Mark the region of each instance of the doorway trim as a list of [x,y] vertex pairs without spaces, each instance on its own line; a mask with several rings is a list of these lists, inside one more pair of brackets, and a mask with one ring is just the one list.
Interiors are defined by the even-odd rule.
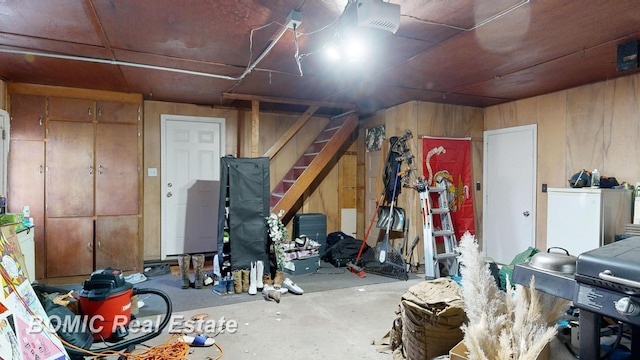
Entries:
[[[190,116],[186,115],[166,114],[161,114],[160,124],[161,136],[161,170],[159,174],[160,178],[161,215],[161,235],[160,248],[161,260],[167,260],[167,249],[169,238],[166,225],[167,217],[166,213],[167,205],[167,199],[165,195],[166,189],[164,178],[167,171],[167,161],[166,157],[167,147],[167,124],[171,121],[177,121],[195,123],[207,123],[219,125],[220,129],[219,137],[220,149],[220,157],[224,156],[226,146],[225,142],[226,134],[225,123],[226,119],[217,117]],[[217,176],[219,181],[220,174]],[[218,204],[214,204],[216,207]]]
[[[493,130],[485,131],[483,143],[483,180],[484,184],[483,203],[483,252],[488,256],[496,256],[488,252],[488,245],[490,241],[501,242],[500,238],[490,239],[496,232],[489,229],[490,224],[497,216],[491,214],[491,208],[508,208],[508,206],[500,207],[499,200],[491,196],[498,191],[511,195],[509,205],[522,199],[526,200],[527,204],[518,204],[518,209],[511,209],[508,219],[500,218],[499,222],[505,226],[504,234],[508,232],[507,226],[518,230],[513,237],[513,233],[506,236],[515,241],[507,244],[501,243],[496,247],[503,247],[507,253],[512,252],[514,256],[527,249],[525,248],[520,249],[513,245],[535,247],[536,237],[536,214],[537,210],[536,199],[537,177],[537,124],[533,124]],[[524,133],[531,141],[531,147],[527,149],[520,148],[523,152],[509,151],[509,160],[522,154],[529,158],[519,158],[516,164],[501,164],[495,169],[489,169],[491,150],[489,139],[495,136],[509,135],[515,133]],[[526,191],[522,188],[514,189],[513,184],[525,185],[527,194],[519,195],[510,190]],[[513,258],[502,258],[495,261],[509,263]],[[530,232],[525,235],[522,230]],[[526,167],[518,168],[521,164]],[[530,168],[530,173],[525,171]],[[488,205],[491,200],[493,205]]]

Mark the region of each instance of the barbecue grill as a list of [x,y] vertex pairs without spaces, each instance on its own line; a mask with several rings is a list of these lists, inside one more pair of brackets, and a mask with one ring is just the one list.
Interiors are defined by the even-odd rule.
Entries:
[[581,254],[577,257],[575,274],[567,274],[536,268],[527,263],[515,265],[512,282],[528,287],[532,275],[535,276],[535,288],[540,291],[567,299],[572,300],[575,307],[579,308],[580,345],[579,358],[583,360],[595,360],[600,358],[600,322],[602,316],[617,320],[628,325],[632,331],[631,340],[632,359],[640,359],[640,236],[635,236],[594,249]]

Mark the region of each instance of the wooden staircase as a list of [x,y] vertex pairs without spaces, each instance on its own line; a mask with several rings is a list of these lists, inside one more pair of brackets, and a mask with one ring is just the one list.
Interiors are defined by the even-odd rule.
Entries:
[[336,119],[332,119],[314,141],[274,188],[271,193],[270,205],[272,214],[284,210],[283,220],[290,219],[294,206],[304,193],[351,137],[358,125],[358,115],[354,112]]

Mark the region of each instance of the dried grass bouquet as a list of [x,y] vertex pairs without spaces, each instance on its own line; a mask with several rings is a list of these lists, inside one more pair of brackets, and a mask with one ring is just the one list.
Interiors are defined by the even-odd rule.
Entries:
[[[517,284],[514,292],[504,292],[499,289],[489,270],[489,266],[479,252],[474,236],[466,231],[459,244],[464,306],[469,321],[461,327],[465,333],[463,342],[468,348],[468,360],[535,360],[544,347],[553,339],[557,332],[557,323],[559,318],[569,305],[568,301],[558,297],[539,292],[534,289],[534,279],[532,278],[529,288]],[[511,288],[507,278],[508,288]]]

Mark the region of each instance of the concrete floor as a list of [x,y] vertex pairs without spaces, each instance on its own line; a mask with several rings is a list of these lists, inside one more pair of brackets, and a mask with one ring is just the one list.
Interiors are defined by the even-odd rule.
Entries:
[[[215,338],[217,344],[224,350],[223,358],[236,360],[251,359],[267,360],[272,359],[390,359],[391,355],[377,352],[380,346],[372,345],[373,341],[380,340],[391,327],[402,294],[411,286],[423,280],[409,280],[298,295],[283,294],[280,303],[265,301],[259,294],[254,301],[202,309],[195,311],[173,313],[190,317],[198,313],[207,313],[210,319],[214,319],[219,323],[222,316],[229,325],[231,320],[237,322],[237,331],[233,334],[226,331]],[[194,348],[188,358],[192,360],[216,358],[221,353],[214,347]],[[148,346],[166,342],[169,335],[163,334],[148,342]]]
[[[232,333],[225,331],[214,338],[222,350],[222,354],[215,346],[202,348],[192,347],[188,359],[193,360],[207,360],[219,358],[239,360],[252,359],[268,360],[295,359],[391,359],[391,354],[378,352],[379,346],[371,343],[381,339],[391,327],[402,294],[411,286],[418,283],[421,279],[408,280],[309,293],[299,296],[288,294],[283,295],[280,303],[264,301],[259,295],[252,301],[174,313],[174,316],[190,318],[206,312],[207,319],[218,324],[237,325],[237,330]],[[550,360],[574,359],[558,341],[551,343]],[[165,343],[169,338],[170,334],[163,334],[145,343],[150,346]]]

